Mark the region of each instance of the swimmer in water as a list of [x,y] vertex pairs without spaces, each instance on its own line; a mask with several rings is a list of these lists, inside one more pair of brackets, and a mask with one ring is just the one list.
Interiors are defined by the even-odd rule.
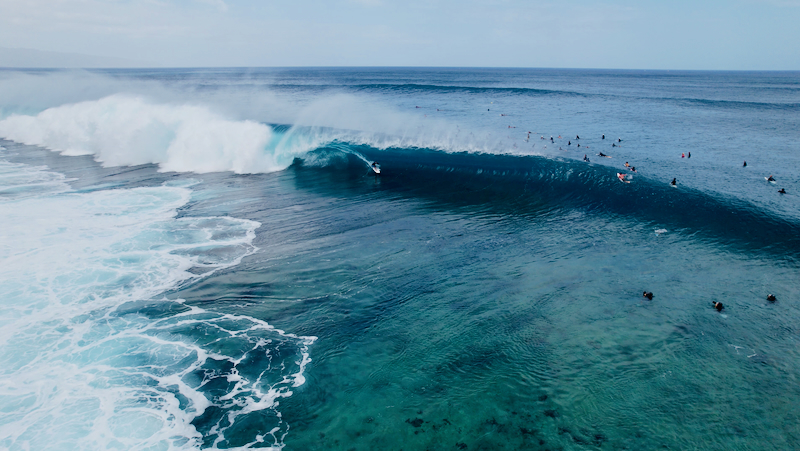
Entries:
[[782,194],[786,194],[786,193],[785,189],[781,188],[778,192]]
[[627,162],[626,161],[624,165],[627,169],[627,167],[630,167],[629,163]]
[[673,180],[669,183],[673,186],[676,186],[676,178],[673,178]]
[[621,138],[618,138],[618,142],[622,143],[621,142]]
[[681,155],[681,158],[685,158],[685,154],[683,152]]
[[691,158],[691,152],[688,152],[687,154],[687,158]]
[[571,141],[568,141],[568,145],[571,145]]
[[612,147],[617,147],[615,143],[612,143]]
[[775,181],[774,177],[771,174],[767,179],[767,181]]
[[653,298],[653,293],[651,292],[644,291],[642,296],[648,299],[648,300],[652,300]]
[[602,139],[604,140],[605,139],[605,135],[603,134],[601,138]]
[[577,146],[577,147],[581,147],[579,143]]
[[576,139],[580,139],[578,135],[576,135]]
[[631,167],[630,169],[632,172],[636,172],[636,168],[635,167]]
[[583,158],[583,159],[585,162],[589,162],[588,156],[585,154]]
[[772,294],[768,294],[767,299],[767,300],[771,302],[775,302],[776,301],[776,297]]
[[744,167],[748,166],[747,165],[746,161],[744,161],[743,166]]
[[720,302],[713,301],[712,303],[714,307],[717,311],[722,311],[724,308],[723,304]]

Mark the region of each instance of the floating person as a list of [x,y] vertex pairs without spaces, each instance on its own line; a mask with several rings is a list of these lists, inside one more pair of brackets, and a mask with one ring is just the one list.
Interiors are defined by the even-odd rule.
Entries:
[[771,302],[775,302],[776,301],[776,297],[772,294],[768,294],[767,299],[767,300]]
[[673,186],[676,186],[676,178],[673,178],[673,180],[669,183]]
[[644,291],[642,295],[644,297],[648,299],[648,300],[652,300],[653,298],[653,293],[651,292]]
[[786,192],[784,188],[781,188],[778,192],[782,194],[786,194]]
[[718,311],[722,311],[724,308],[723,304],[720,302],[712,301],[713,307]]
[[744,167],[748,166],[747,165],[746,161],[744,161],[743,166]]
[[605,135],[603,134],[601,138],[602,139],[604,140],[605,139]]

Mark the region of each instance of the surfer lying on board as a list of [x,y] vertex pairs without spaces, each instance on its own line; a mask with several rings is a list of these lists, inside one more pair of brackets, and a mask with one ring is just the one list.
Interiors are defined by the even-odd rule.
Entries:
[[626,180],[625,179],[625,174],[621,173],[617,173],[617,176],[619,180],[625,183],[630,183],[630,181]]
[[604,157],[611,158],[609,155],[603,154],[601,151],[599,154],[598,152],[598,156]]
[[775,181],[774,177],[771,174],[767,179],[767,181]]
[[781,188],[778,192],[782,194],[786,194],[786,192],[784,188]]

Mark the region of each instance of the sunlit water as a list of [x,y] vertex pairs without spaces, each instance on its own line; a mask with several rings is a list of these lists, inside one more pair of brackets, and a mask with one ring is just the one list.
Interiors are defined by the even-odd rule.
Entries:
[[[90,74],[3,72],[4,89],[63,81],[84,89],[84,98],[45,97],[5,102],[0,164],[0,322],[0,447],[15,449],[158,449],[264,447],[295,449],[787,449],[800,448],[798,329],[800,226],[797,177],[800,76],[792,73],[694,73],[530,70],[279,69],[247,71],[120,71]],[[379,178],[366,166],[375,159],[382,164]],[[629,185],[618,182],[617,171],[632,175]]]

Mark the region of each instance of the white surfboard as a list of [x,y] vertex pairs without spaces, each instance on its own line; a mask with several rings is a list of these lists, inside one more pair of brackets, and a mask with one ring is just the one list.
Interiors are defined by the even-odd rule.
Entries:
[[370,167],[376,174],[380,174],[381,171],[379,167],[371,165]]

